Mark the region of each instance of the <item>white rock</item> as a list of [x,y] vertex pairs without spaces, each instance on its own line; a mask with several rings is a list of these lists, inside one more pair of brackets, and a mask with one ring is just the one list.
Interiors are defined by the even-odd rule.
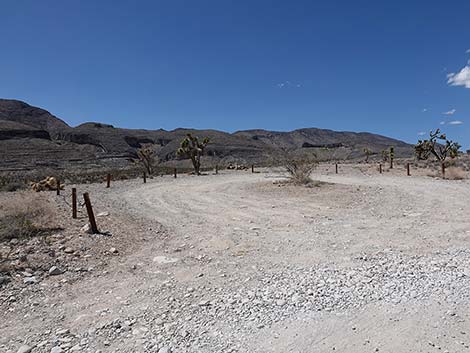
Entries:
[[18,353],[28,353],[32,351],[33,347],[28,345],[22,345],[17,352]]
[[176,258],[170,258],[166,256],[157,256],[153,258],[153,262],[155,262],[159,264],[165,264],[174,263],[178,261],[178,259]]
[[53,276],[54,275],[59,275],[63,273],[58,267],[54,266],[53,266],[49,269],[48,273]]

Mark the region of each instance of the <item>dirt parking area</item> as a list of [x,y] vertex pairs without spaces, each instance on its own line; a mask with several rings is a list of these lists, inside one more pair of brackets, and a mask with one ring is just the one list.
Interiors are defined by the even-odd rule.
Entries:
[[[111,235],[88,235],[79,230],[87,222],[83,210],[78,220],[65,222],[64,229],[49,246],[58,248],[53,263],[63,270],[60,275],[36,274],[36,283],[24,283],[25,274],[18,272],[0,288],[0,309],[3,314],[0,335],[0,352],[73,352],[332,352],[470,352],[470,182],[429,178],[423,170],[408,178],[402,168],[380,174],[373,166],[342,165],[337,175],[332,165],[321,165],[312,176],[320,184],[309,188],[283,184],[284,175],[280,170],[240,171],[228,171],[200,176],[156,177],[143,184],[141,180],[117,181],[108,190],[101,184],[77,185],[80,194],[88,190],[92,198],[100,229],[109,231]],[[64,218],[69,212],[68,200],[51,194],[50,198]],[[68,254],[59,255],[70,246],[76,253],[73,265]],[[62,194],[68,195],[70,184]]]

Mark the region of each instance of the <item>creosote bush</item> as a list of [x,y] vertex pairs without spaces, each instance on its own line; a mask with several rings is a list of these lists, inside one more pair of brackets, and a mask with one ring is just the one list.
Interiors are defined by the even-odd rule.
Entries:
[[313,182],[310,176],[313,171],[317,166],[317,163],[312,161],[290,160],[285,163],[284,166],[289,174],[288,177],[293,184],[300,185],[307,185]]

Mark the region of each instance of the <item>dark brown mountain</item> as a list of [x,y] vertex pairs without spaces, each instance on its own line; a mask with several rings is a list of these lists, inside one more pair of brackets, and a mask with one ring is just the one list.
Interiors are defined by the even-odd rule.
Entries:
[[215,130],[178,129],[170,131],[162,130],[124,129],[101,123],[93,122],[85,123],[75,127],[70,127],[62,120],[40,108],[33,107],[21,101],[0,99],[0,170],[23,169],[47,166],[53,167],[78,166],[123,166],[129,164],[129,158],[135,157],[137,149],[145,145],[153,145],[163,163],[173,164],[176,157],[175,152],[182,138],[188,133],[210,138],[211,142],[207,149],[207,161],[222,164],[230,162],[251,163],[263,163],[280,147],[303,153],[313,152],[322,159],[342,159],[357,158],[364,155],[363,151],[365,147],[377,153],[394,145],[397,156],[409,156],[412,152],[411,146],[401,141],[383,136],[369,133],[339,132],[324,129],[308,128],[285,132],[258,130],[239,131],[232,134]]

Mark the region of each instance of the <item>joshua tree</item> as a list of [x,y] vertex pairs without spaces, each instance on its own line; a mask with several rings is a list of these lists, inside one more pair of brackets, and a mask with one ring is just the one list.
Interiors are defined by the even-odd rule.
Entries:
[[209,142],[209,138],[205,137],[202,142],[203,143],[199,142],[198,137],[192,136],[189,132],[186,137],[181,141],[180,146],[176,152],[178,157],[191,159],[194,169],[196,175],[200,175],[200,167],[201,165],[200,160],[205,148]]
[[[447,157],[456,158],[459,150],[461,146],[456,142],[448,140],[445,134],[441,134],[440,129],[437,129],[435,132],[431,131],[429,139],[425,140],[418,140],[418,142],[415,146],[416,157],[420,160],[427,160],[431,154],[440,162],[441,166],[442,176],[445,176],[446,161]],[[437,142],[442,140],[442,143]]]
[[387,162],[389,157],[389,152],[386,150],[382,150],[381,152],[382,160],[383,162]]
[[363,151],[365,154],[365,162],[368,163],[369,158],[372,153],[372,151],[366,147],[366,148],[363,149]]
[[394,155],[395,157],[394,151],[394,147],[390,147],[389,158],[390,156],[390,169],[393,169]]
[[132,161],[137,164],[141,164],[144,169],[149,175],[153,174],[154,170],[154,168],[158,163],[158,158],[155,154],[155,150],[151,147],[149,146],[148,146],[140,148],[137,152],[137,155],[138,159]]

